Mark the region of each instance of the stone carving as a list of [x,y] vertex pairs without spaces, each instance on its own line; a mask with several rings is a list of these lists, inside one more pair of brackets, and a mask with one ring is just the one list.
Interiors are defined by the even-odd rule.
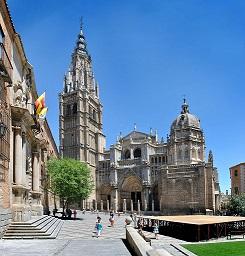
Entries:
[[22,81],[17,81],[17,83],[15,83],[13,87],[14,91],[14,105],[19,107],[23,107],[23,108],[27,107],[27,103],[29,98],[29,90],[27,88],[26,81],[25,79]]

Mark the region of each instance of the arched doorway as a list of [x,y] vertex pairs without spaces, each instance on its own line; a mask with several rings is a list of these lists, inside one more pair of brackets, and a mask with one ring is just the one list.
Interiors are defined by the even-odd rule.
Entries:
[[100,192],[100,200],[103,200],[103,207],[105,210],[107,206],[106,203],[107,205],[107,200],[109,200],[109,207],[110,209],[112,205],[110,204],[112,204],[111,199],[111,190],[112,190],[110,186],[108,185],[102,185]]
[[125,178],[124,179],[121,186],[120,197],[120,208],[123,209],[123,199],[126,199],[126,205],[127,210],[131,210],[131,199],[133,202],[133,206],[134,210],[137,210],[137,205],[138,199],[140,202],[142,206],[142,186],[140,178],[136,176],[129,176]]

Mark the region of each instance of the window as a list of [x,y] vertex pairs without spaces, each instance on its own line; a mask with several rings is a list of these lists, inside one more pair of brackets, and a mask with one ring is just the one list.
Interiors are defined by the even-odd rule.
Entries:
[[140,158],[141,156],[141,149],[140,148],[136,148],[134,151],[134,158]]
[[77,112],[77,103],[74,103],[72,110],[73,114],[76,114]]
[[66,116],[72,115],[71,114],[71,107],[72,106],[68,105],[66,107]]
[[234,176],[237,177],[238,175],[238,171],[236,169],[234,172]]
[[238,187],[234,187],[234,191],[236,195],[240,193],[239,192]]
[[130,157],[130,151],[128,150],[126,150],[124,154],[124,158],[126,159],[130,159],[131,155]]
[[189,159],[189,153],[187,148],[185,151],[185,158],[186,160]]
[[178,159],[182,159],[182,154],[181,150],[178,150]]
[[0,25],[0,43],[4,43],[4,34],[2,29]]
[[93,119],[96,120],[96,113],[94,109],[93,112]]

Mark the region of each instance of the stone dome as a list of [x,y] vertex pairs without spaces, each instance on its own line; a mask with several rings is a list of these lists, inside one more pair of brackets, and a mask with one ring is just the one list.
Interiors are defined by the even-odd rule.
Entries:
[[184,126],[185,127],[191,127],[200,129],[200,120],[194,115],[189,113],[189,107],[185,100],[184,99],[184,104],[182,105],[182,109],[181,113],[173,122],[171,126],[171,130],[180,128]]

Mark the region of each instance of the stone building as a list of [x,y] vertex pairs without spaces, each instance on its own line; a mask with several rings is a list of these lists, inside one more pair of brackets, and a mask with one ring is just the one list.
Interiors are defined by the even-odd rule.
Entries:
[[229,168],[230,172],[231,188],[231,195],[235,195],[244,194],[245,192],[245,163],[243,162],[244,163],[240,163]]
[[129,210],[131,211],[140,209],[146,211],[160,211],[164,214],[183,214],[195,212],[204,212],[208,209],[214,211],[219,209],[219,196],[220,192],[217,169],[213,165],[213,157],[210,151],[208,161],[205,161],[205,144],[204,135],[198,118],[189,112],[189,107],[184,99],[181,112],[173,122],[170,129],[170,136],[168,136],[166,142],[163,141],[159,142],[156,134],[148,134],[134,130],[125,137],[120,137],[115,144],[111,146],[109,150],[105,152],[104,160],[99,161],[96,173],[96,183],[97,201],[102,203],[107,202],[107,207],[116,210]]
[[34,103],[38,96],[37,94],[33,70],[27,59],[20,36],[15,30],[8,8],[6,1],[0,0],[0,43],[1,47],[0,70],[0,106],[1,110],[0,121],[1,127],[4,127],[5,133],[0,136],[0,145],[1,149],[0,156],[0,218],[5,221],[1,221],[2,232],[11,220],[16,221],[26,221],[30,219],[32,215],[43,215],[44,189],[41,183],[45,179],[46,171],[46,164],[47,160],[51,155],[56,156],[59,154],[46,120],[40,123],[34,112]]
[[[67,157],[76,159],[86,163],[90,166],[92,176],[95,183],[95,171],[98,161],[102,159],[105,143],[105,137],[102,131],[102,107],[99,96],[99,86],[95,79],[92,68],[92,59],[88,52],[84,35],[81,27],[80,32],[77,38],[76,45],[72,54],[71,64],[64,78],[64,87],[59,96],[60,110],[60,153],[62,157]],[[95,190],[85,204],[89,208],[94,207],[95,196]]]
[[216,211],[219,207],[219,186],[217,169],[213,165],[212,154],[209,155],[209,160],[205,162],[205,146],[204,135],[198,118],[189,113],[189,107],[187,103],[183,102],[181,113],[171,125],[170,134],[166,141],[159,142],[156,134],[148,134],[134,130],[125,137],[120,137],[115,144],[111,146],[109,150],[105,151],[105,137],[102,131],[102,107],[99,97],[99,89],[92,70],[92,61],[87,49],[85,38],[81,27],[72,56],[71,64],[64,79],[64,87],[59,96],[60,108],[60,152],[62,156],[77,159],[89,165],[96,184],[96,190],[83,207],[120,210],[136,210],[140,208],[146,211],[151,210],[160,210],[164,213],[189,213],[195,211],[205,212],[207,208]]

